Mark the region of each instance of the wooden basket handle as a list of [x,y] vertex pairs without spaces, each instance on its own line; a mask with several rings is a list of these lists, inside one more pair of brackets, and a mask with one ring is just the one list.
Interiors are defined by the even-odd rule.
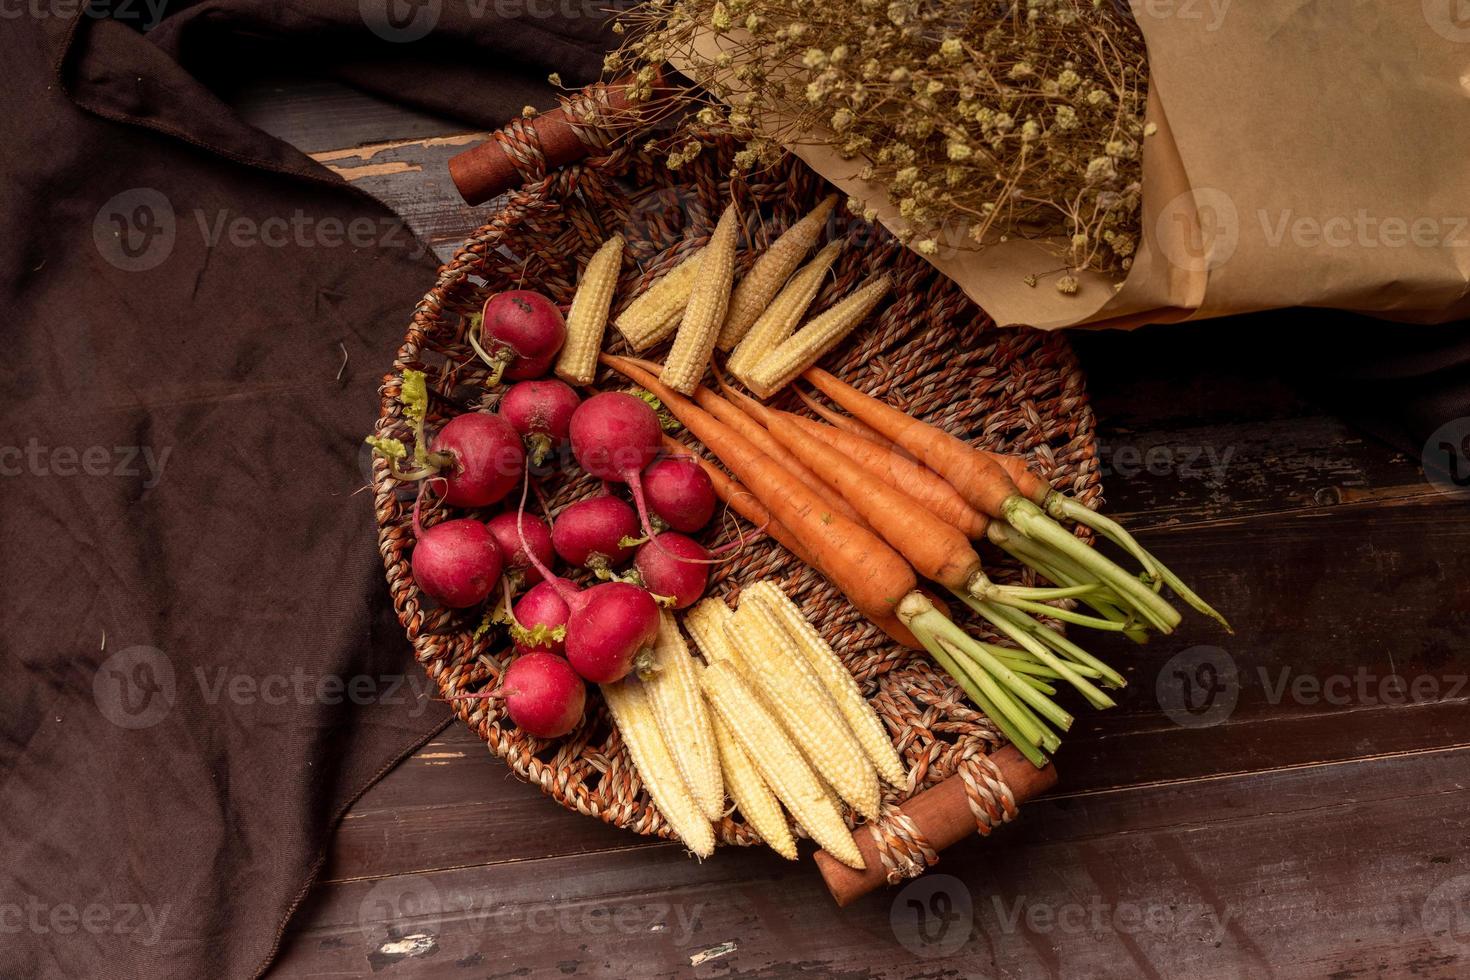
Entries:
[[994,827],[1013,818],[1020,804],[1050,789],[1057,781],[1056,769],[1050,764],[1039,770],[1011,745],[988,756],[975,756],[961,762],[959,772],[897,807],[887,808],[877,826],[861,826],[853,836],[867,868],[861,871],[847,867],[824,850],[816,852],[815,861],[836,903],[844,907],[883,884],[895,884],[917,875],[937,861],[939,852],[976,831],[988,835]]
[[[613,82],[595,84],[560,99],[560,107],[529,118],[517,118],[492,134],[489,140],[449,158],[448,169],[456,188],[467,203],[477,205],[543,177],[549,172],[611,148],[613,133],[599,123],[606,115],[629,107],[628,89],[634,81],[630,75]],[[658,99],[666,89],[661,75],[652,80],[653,99]]]

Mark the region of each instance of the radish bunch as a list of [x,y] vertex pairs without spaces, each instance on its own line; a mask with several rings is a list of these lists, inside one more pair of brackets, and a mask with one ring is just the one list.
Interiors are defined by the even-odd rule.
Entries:
[[[552,455],[568,449],[584,472],[604,482],[604,493],[565,506],[551,524],[517,506],[495,514],[453,514],[425,528],[415,504],[412,573],[422,593],[449,609],[487,608],[486,622],[508,622],[514,657],[495,690],[458,696],[503,699],[508,716],[527,734],[550,739],[569,733],[583,718],[587,681],[606,685],[624,678],[657,637],[660,603],[686,609],[700,598],[707,585],[711,553],[692,536],[711,521],[717,501],[709,476],[692,459],[662,456],[663,433],[657,413],[646,401],[625,392],[596,393],[584,400],[565,382],[545,377],[567,336],[561,312],[550,299],[526,289],[492,295],[468,340],[492,368],[491,386],[503,377],[516,381],[499,397],[495,412],[469,411],[446,421],[431,438],[425,431],[430,396],[422,372],[404,371],[400,400],[414,433],[412,449],[395,439],[368,439],[398,479],[420,482],[420,500],[462,510],[479,510],[501,503]],[[556,559],[600,578],[585,588],[553,571]],[[632,504],[613,492],[624,485]]]

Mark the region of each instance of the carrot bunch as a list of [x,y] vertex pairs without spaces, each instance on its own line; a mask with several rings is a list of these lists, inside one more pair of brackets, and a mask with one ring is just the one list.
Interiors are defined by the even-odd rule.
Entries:
[[[864,615],[902,644],[927,651],[1025,754],[1040,767],[1074,719],[1051,698],[1063,681],[1100,709],[1115,703],[1103,688],[1124,686],[1124,677],[1036,615],[1144,639],[1149,628],[1169,633],[1181,618],[1159,592],[1172,575],[1112,522],[1097,528],[1139,558],[1145,572],[1133,576],[1059,527],[1053,515],[1083,521],[1019,460],[988,454],[859,392],[817,368],[804,374],[813,385],[850,413],[849,417],[818,406],[826,423],[772,409],[723,384],[723,395],[699,386],[687,398],[660,381],[655,363],[603,354],[604,363],[648,390],[724,463],[729,476],[707,463],[720,497],[826,576]],[[989,580],[973,542],[984,539],[999,545],[1056,584],[1043,589],[1000,585]],[[922,579],[945,587],[1017,646],[991,645],[967,634],[919,590]],[[1076,598],[1093,610],[1092,616],[1047,603]]]

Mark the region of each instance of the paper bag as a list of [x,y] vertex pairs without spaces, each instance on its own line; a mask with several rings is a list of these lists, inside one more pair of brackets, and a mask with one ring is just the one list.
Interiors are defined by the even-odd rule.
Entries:
[[[1065,251],[1015,238],[977,250],[942,246],[930,259],[1001,325],[1126,327],[1300,305],[1348,309],[1406,321],[1439,322],[1470,315],[1470,1],[1449,0],[1132,0],[1131,9],[1147,43],[1151,82],[1147,118],[1158,130],[1145,140],[1142,239],[1133,265],[1121,287],[1100,274],[1079,273],[1080,290],[1065,296],[1053,286]],[[878,220],[896,232],[905,226],[881,185],[857,179],[857,166],[828,146],[799,144],[789,149],[841,189],[878,211]]]

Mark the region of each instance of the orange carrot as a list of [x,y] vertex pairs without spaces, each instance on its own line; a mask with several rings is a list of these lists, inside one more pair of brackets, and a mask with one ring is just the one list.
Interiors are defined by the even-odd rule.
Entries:
[[1009,475],[993,459],[939,428],[911,417],[877,399],[856,390],[822,369],[813,367],[803,374],[807,380],[861,421],[913,454],[916,459],[943,477],[974,507],[993,518],[1005,517],[1006,503],[1020,493]]
[[[830,408],[798,389],[796,394],[813,412],[839,430],[885,447],[912,461],[912,456],[878,431],[850,415],[845,415]],[[1017,456],[983,450],[977,450],[990,458],[1001,467],[1026,497],[1039,504],[1044,504],[1047,496],[1053,490],[1044,480],[1029,469],[1024,459]]]
[[[850,386],[824,370],[813,367],[803,373],[807,380],[851,414],[914,454],[917,460],[944,477],[972,506],[991,517],[1005,520],[1028,538],[1044,542],[1090,570],[1162,632],[1169,633],[1180,621],[1179,613],[1140,580],[1079,541],[1022,492],[995,459],[933,425],[917,420]],[[1178,593],[1183,584],[1149,556],[1149,561]],[[1051,493],[1043,498],[1071,505],[1073,515],[1086,513],[1086,507]],[[1038,477],[1028,483],[1030,491],[1037,491],[1044,482]],[[1127,534],[1123,535],[1139,555],[1147,555]],[[1109,527],[1121,532],[1111,521]]]
[[[833,507],[849,519],[867,527],[867,523],[845,499],[831,496],[824,481],[787,448],[748,416],[707,388],[697,385],[692,394],[698,406],[738,432],[769,457],[778,463],[815,493],[829,500]],[[628,358],[651,373],[657,373],[658,364],[640,359]]]
[[818,568],[863,614],[874,620],[893,620],[897,604],[918,585],[914,573],[902,557],[871,532],[833,510],[829,502],[809,489],[742,435],[667,386],[643,368],[623,358],[604,354],[602,361],[657,396],[672,413],[728,466],[736,478],[758,497],[775,519],[792,532]]
[[801,389],[793,387],[798,396],[809,409],[836,428],[890,449],[896,448],[891,441],[869,426],[851,416],[837,411],[823,404]]
[[894,549],[898,550],[918,574],[960,592],[969,591],[978,576],[983,581],[980,558],[963,533],[918,503],[914,498],[876,478],[838,450],[808,434],[787,415],[771,410],[745,395],[731,392],[741,408],[796,454],[811,460],[830,486],[847,498]]
[[844,455],[893,489],[906,493],[947,523],[957,528],[972,540],[982,540],[991,520],[970,506],[946,480],[899,452],[839,428],[800,416],[782,413],[785,417],[808,433]]
[[666,450],[672,455],[679,455],[691,459],[704,470],[709,477],[717,496],[734,510],[757,528],[761,528],[804,563],[816,567],[809,555],[791,533],[779,521],[775,520],[757,498],[721,469],[680,442],[666,435],[663,440]]
[[1014,455],[977,450],[983,455],[995,462],[1010,478],[1018,490],[1027,498],[1040,505],[1044,506],[1053,489],[1043,478],[1031,471],[1023,458]]
[[[717,496],[752,524],[762,528],[803,563],[825,575],[826,574],[789,530],[771,515],[768,509],[746,488],[712,463],[670,436],[664,436],[664,446],[672,453],[690,456],[710,477]],[[910,630],[895,616],[868,616],[869,620],[893,640],[903,646],[917,650],[925,649]],[[935,594],[922,592],[947,618],[950,614],[948,608]]]

